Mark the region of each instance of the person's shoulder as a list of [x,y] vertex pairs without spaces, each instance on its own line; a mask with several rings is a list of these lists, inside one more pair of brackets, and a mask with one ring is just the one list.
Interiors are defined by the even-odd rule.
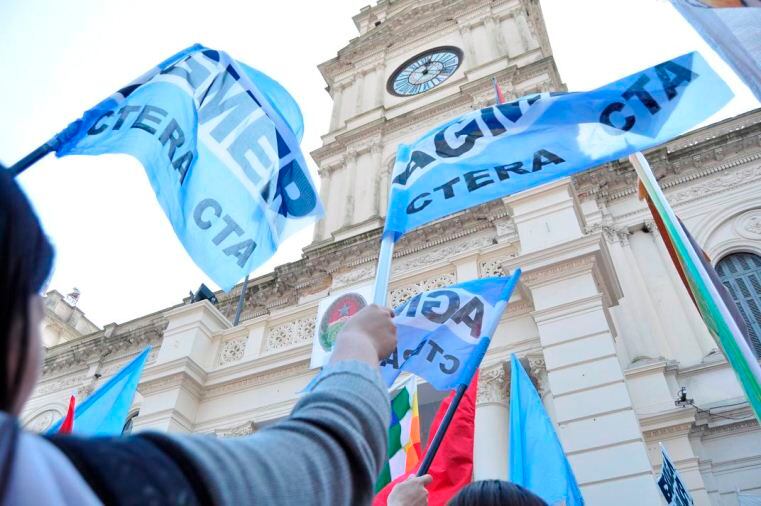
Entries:
[[[51,443],[39,435],[24,431],[19,431],[13,458],[13,470],[6,492],[11,500],[14,497],[25,498],[25,502],[31,504],[75,504],[90,505],[101,504],[91,489],[67,457]],[[13,500],[5,502],[13,505]],[[26,498],[35,498],[27,502]]]

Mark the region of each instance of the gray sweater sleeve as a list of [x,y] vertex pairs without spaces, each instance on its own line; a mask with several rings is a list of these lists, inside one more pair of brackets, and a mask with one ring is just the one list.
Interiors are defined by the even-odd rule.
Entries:
[[356,505],[369,504],[373,496],[373,486],[385,459],[387,440],[387,426],[390,415],[388,394],[377,370],[358,362],[346,361],[327,366],[310,391],[301,398],[288,418],[249,437],[222,440],[205,436],[162,436],[151,434],[150,439],[164,439],[190,463],[215,504],[230,505],[254,504],[334,505]]

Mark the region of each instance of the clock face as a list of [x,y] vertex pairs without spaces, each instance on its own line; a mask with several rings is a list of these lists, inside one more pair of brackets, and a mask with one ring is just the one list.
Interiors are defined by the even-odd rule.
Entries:
[[413,96],[432,89],[445,81],[458,69],[462,61],[462,51],[455,47],[446,46],[428,50],[407,61],[394,72],[387,83],[388,92],[397,96]]

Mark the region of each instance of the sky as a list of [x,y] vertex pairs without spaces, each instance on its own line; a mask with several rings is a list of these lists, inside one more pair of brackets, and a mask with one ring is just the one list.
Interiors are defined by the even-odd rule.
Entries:
[[[369,0],[332,0],[324,3],[305,0],[254,1],[132,0],[128,3],[94,0],[1,0],[0,5],[0,122],[0,161],[9,166],[54,135],[89,108],[176,51],[195,42],[223,50],[281,82],[299,102],[305,119],[304,153],[317,149],[329,124],[331,101],[316,65],[331,58],[358,33],[351,19]],[[19,177],[57,251],[56,266],[48,288],[67,293],[75,286],[81,291],[79,306],[97,325],[126,321],[176,304],[202,283],[218,288],[188,257],[161,210],[139,162],[125,155],[103,155],[95,157],[73,156],[57,159],[50,155]],[[751,93],[665,0],[540,0],[560,76],[571,91],[588,90],[692,50],[699,50],[732,88],[736,98],[706,123],[733,116],[760,106]],[[313,231],[307,229],[284,244],[272,260],[253,273],[264,274],[278,265],[300,259],[302,248],[310,243]],[[313,177],[317,180],[315,163],[306,155]]]

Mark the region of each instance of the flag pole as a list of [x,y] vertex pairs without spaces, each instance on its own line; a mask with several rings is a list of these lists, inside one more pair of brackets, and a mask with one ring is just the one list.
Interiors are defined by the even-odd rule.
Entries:
[[521,275],[521,270],[517,268],[504,290],[504,295],[495,307],[494,318],[489,322],[482,338],[466,363],[461,373],[461,377],[467,379],[458,385],[451,403],[446,412],[438,429],[425,454],[416,476],[421,476],[427,473],[440,446],[456,411],[476,372],[480,366],[503,314],[509,302],[510,297]]
[[17,176],[32,165],[40,160],[50,153],[56,150],[52,143],[49,141],[43,144],[27,155],[9,168],[13,177]]
[[391,234],[384,234],[381,243],[378,261],[374,288],[373,303],[377,304],[381,306],[386,306],[387,302],[387,294],[391,271],[391,265],[395,243]]
[[247,287],[249,279],[249,275],[246,275],[243,284],[242,289],[237,306],[236,313],[234,319],[233,326],[237,326],[240,320],[241,315],[244,303],[245,296],[247,291]]
[[[508,300],[500,300],[495,308],[495,315],[486,330],[485,335],[479,342],[476,348],[471,355],[470,360],[466,363],[461,375],[468,380],[459,384],[456,389],[454,397],[443,418],[431,443],[427,449],[422,462],[417,472],[417,476],[423,476],[427,473],[440,446],[456,411],[460,403],[484,357],[491,341],[491,337],[494,333],[504,311],[508,303]],[[509,299],[509,294],[513,291],[510,289],[507,296]]]
[[[761,421],[761,366],[748,345],[723,299],[710,279],[705,281],[709,276],[693,247],[688,247],[685,253],[697,271],[697,278],[703,282],[705,291],[713,302],[719,315],[730,335],[730,339],[723,339],[719,331],[715,337],[718,341],[725,357],[734,371],[751,407],[757,420]],[[640,151],[629,155],[629,159],[639,178],[647,187],[650,181],[655,181],[649,162]],[[662,212],[666,215],[672,223],[679,224],[678,220],[656,181],[651,185],[654,194],[658,196],[658,200],[665,204]],[[682,227],[678,225],[674,227],[674,232],[683,244],[692,244]],[[705,318],[702,313],[700,318]]]
[[[472,371],[470,371],[467,384],[461,383],[457,388],[454,396],[430,445],[418,470],[417,476],[421,476],[427,473],[440,446],[445,434],[460,403],[471,382],[473,377],[481,362],[491,341],[491,337],[496,329],[502,314],[509,300],[503,300],[498,303],[502,305],[498,309],[495,317],[485,337],[474,352],[471,358],[471,363]],[[496,103],[500,104],[504,103],[504,96],[495,77],[492,77],[492,83],[495,91]],[[486,344],[481,346],[482,342]]]

